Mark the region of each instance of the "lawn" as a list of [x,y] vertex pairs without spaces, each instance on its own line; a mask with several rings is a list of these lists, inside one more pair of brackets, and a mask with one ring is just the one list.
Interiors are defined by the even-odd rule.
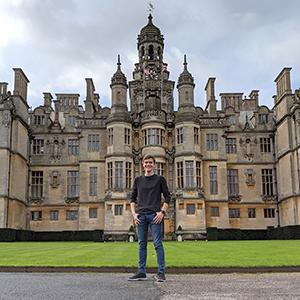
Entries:
[[[177,242],[165,242],[166,264],[169,267],[186,267],[190,266],[197,267],[228,267],[232,266],[236,267],[263,266],[300,266],[300,240],[274,240],[270,241],[185,241],[181,243]],[[13,242],[11,243],[0,243],[0,266],[89,266],[93,267],[110,266],[133,267],[137,265],[138,243],[118,242],[95,243],[93,242]],[[152,243],[149,243],[148,250],[148,267],[156,267],[156,256]]]

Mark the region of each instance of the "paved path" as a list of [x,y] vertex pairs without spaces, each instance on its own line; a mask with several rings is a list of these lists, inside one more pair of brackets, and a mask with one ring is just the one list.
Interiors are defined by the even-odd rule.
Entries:
[[182,299],[247,299],[251,300],[262,299],[282,300],[289,299],[300,299],[300,273],[235,274],[205,274],[183,275],[169,275],[166,282],[162,283],[157,283],[153,281],[150,273],[148,281],[140,282],[127,282],[128,274],[99,274],[95,273],[91,274],[85,273],[68,274],[62,273],[0,273],[0,299],[11,300],[40,300],[61,299],[65,300],[70,299],[74,300],[81,299],[87,300],[98,299],[120,300],[127,299],[161,299],[165,300]]

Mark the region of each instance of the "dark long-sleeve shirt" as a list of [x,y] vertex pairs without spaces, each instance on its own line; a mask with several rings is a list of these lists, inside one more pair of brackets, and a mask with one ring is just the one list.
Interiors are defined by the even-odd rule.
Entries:
[[132,191],[131,202],[137,203],[137,213],[143,213],[156,212],[160,211],[161,203],[161,194],[163,194],[166,203],[169,203],[171,198],[170,192],[169,192],[165,178],[161,176],[155,174],[150,176],[140,176],[135,178]]

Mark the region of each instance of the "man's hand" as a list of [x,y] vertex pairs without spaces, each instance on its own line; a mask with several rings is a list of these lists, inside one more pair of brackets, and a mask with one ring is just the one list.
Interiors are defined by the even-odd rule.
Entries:
[[162,219],[163,221],[164,215],[162,211],[158,212],[157,211],[156,215],[153,220],[154,223],[157,224],[161,223]]
[[134,224],[136,225],[140,224],[140,219],[139,221],[138,215],[139,214],[135,213],[133,215]]

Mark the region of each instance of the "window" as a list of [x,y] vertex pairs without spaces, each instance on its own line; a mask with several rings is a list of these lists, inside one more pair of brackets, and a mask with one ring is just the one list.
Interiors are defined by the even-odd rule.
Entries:
[[275,218],[275,209],[273,208],[268,208],[264,209],[264,218]]
[[161,176],[165,176],[165,171],[164,167],[165,169],[165,164],[163,163],[156,163],[155,170],[156,168],[156,174]]
[[195,127],[194,128],[194,144],[199,144],[199,128]]
[[267,153],[271,152],[271,138],[260,138],[260,151],[263,153]]
[[88,135],[88,151],[90,152],[94,152],[99,151],[100,147],[99,146],[99,135],[97,134],[92,134]]
[[238,208],[229,208],[229,218],[240,218],[240,209]]
[[193,188],[194,186],[194,165],[193,161],[185,161],[186,180],[186,187],[189,188]]
[[110,162],[108,163],[107,164],[107,173],[108,185],[108,189],[112,189],[113,185],[112,183],[113,171],[113,164],[114,163]]
[[211,217],[219,217],[219,207],[211,207]]
[[269,118],[268,114],[259,114],[258,116],[258,120],[259,124],[264,124],[268,123]]
[[68,154],[71,155],[79,155],[79,140],[77,139],[69,139],[68,142]]
[[67,210],[66,213],[66,220],[71,220],[73,221],[78,219],[78,211],[72,210]]
[[97,167],[90,167],[89,184],[89,195],[92,196],[96,196],[97,194]]
[[79,197],[79,172],[77,171],[68,171],[67,184],[67,196],[70,198],[75,197]]
[[43,197],[43,171],[32,171],[31,189],[31,197],[34,199],[39,199]]
[[132,187],[132,163],[130,162],[126,162],[126,189],[131,189]]
[[94,219],[97,218],[97,208],[89,208],[89,217],[90,219]]
[[201,163],[200,161],[196,161],[196,183],[198,188],[202,187],[201,186]]
[[108,144],[111,145],[113,144],[113,128],[109,128],[108,131]]
[[248,208],[248,218],[256,218],[256,209],[254,208]]
[[77,124],[77,117],[75,116],[68,116],[68,124],[72,126],[76,126]]
[[237,152],[236,143],[236,138],[226,138],[226,153],[235,153]]
[[121,216],[123,213],[123,205],[116,205],[115,204],[114,209],[115,216]]
[[262,194],[266,196],[273,196],[273,170],[271,169],[262,169]]
[[195,213],[195,204],[187,204],[186,207],[186,211],[187,215],[194,215]]
[[209,151],[214,151],[218,150],[218,135],[216,134],[206,134],[206,149]]
[[42,139],[33,139],[32,153],[35,155],[42,154],[44,153],[44,140]]
[[126,145],[130,145],[131,143],[130,144],[131,136],[131,132],[129,128],[125,128],[124,130],[125,142]]
[[216,194],[218,193],[218,189],[217,174],[217,167],[215,166],[210,166],[209,169],[210,185],[210,193],[212,194]]
[[123,162],[121,161],[116,161],[115,164],[115,189],[123,189]]
[[44,125],[45,123],[45,116],[41,115],[35,115],[34,118],[34,125]]
[[163,143],[164,130],[156,128],[148,128],[150,129],[146,129],[143,134],[144,134],[144,141],[145,145],[162,145]]
[[236,169],[228,169],[227,172],[227,177],[228,195],[231,196],[237,196],[239,193],[238,173],[238,170]]
[[50,211],[50,220],[53,221],[57,221],[59,216],[59,214],[58,210],[54,210]]
[[34,221],[38,221],[42,220],[42,211],[32,211],[31,214],[31,220]]
[[179,188],[183,188],[183,162],[178,162],[177,165],[177,187]]
[[177,144],[182,144],[183,142],[183,127],[179,127],[181,128],[177,128],[176,133],[177,131]]

